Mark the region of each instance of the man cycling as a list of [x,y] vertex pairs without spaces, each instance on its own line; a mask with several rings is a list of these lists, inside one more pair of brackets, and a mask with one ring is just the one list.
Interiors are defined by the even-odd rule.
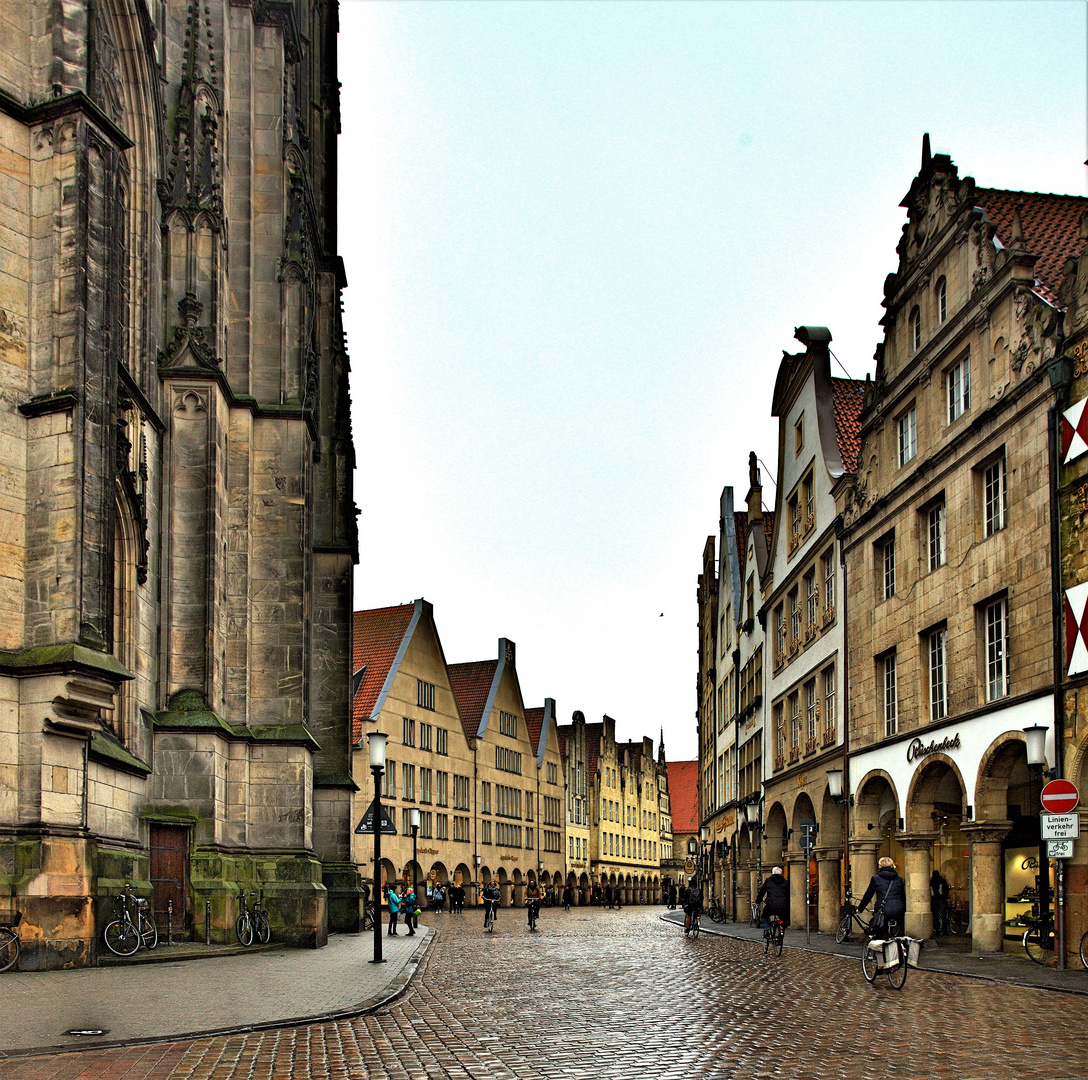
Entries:
[[765,930],[771,929],[771,917],[778,917],[785,925],[789,925],[789,885],[783,874],[782,867],[775,866],[760,888],[756,898],[757,907],[766,897],[766,904],[762,916],[762,923]]
[[485,928],[489,920],[489,913],[492,920],[501,896],[497,880],[493,879],[484,887],[481,896],[484,903],[484,908]]
[[684,906],[684,910],[687,917],[685,921],[685,935],[689,932],[692,923],[698,919],[702,912],[702,891],[697,879],[693,878],[688,887]]
[[539,918],[539,910],[543,894],[540,885],[535,881],[529,883],[526,889],[525,897],[528,909],[528,920],[530,925]]

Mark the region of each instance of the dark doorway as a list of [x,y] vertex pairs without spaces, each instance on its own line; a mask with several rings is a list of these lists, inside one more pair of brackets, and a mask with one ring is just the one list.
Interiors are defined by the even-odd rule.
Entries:
[[169,901],[173,902],[173,928],[175,935],[187,933],[190,925],[188,906],[189,893],[188,884],[188,861],[189,829],[184,826],[152,824],[150,828],[150,877],[154,892],[154,905],[160,933],[166,932]]

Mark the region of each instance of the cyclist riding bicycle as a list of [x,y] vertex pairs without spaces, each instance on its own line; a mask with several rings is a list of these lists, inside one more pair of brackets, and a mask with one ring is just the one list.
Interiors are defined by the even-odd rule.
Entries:
[[870,901],[875,899],[874,912],[870,929],[872,936],[878,937],[886,931],[889,923],[894,921],[901,929],[904,923],[905,911],[905,882],[897,873],[895,862],[889,857],[880,857],[878,864],[878,871],[873,876],[858,906],[859,914],[865,910]]
[[543,896],[541,888],[536,882],[528,884],[526,890],[525,897],[528,909],[528,917],[530,924],[539,918],[539,910]]
[[702,891],[697,879],[693,878],[688,888],[684,907],[685,915],[689,917],[685,921],[685,934],[687,934],[692,923],[698,919],[702,912]]
[[777,917],[787,926],[789,922],[789,889],[788,882],[783,875],[782,867],[776,865],[760,887],[756,899],[756,906],[767,900],[762,915],[762,924],[765,930],[771,929],[771,917]]
[[490,918],[494,919],[494,914],[501,896],[497,880],[493,879],[484,887],[481,896],[484,903],[484,917],[486,926]]

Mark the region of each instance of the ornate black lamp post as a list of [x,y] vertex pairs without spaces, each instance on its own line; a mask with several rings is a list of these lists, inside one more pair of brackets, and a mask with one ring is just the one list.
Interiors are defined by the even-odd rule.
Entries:
[[381,779],[385,770],[385,757],[387,734],[372,731],[369,735],[369,747],[370,767],[374,777],[375,791],[373,823],[374,821],[374,882],[375,914],[373,931],[374,939],[373,958],[371,963],[383,963],[381,913],[381,830],[382,818],[381,795]]

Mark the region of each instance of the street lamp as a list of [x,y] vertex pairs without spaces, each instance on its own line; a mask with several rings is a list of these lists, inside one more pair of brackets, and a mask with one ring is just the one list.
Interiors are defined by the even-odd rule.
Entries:
[[828,793],[839,807],[845,804],[852,806],[854,803],[853,795],[843,796],[843,777],[844,773],[842,769],[834,768],[826,771],[828,782]]
[[[409,821],[412,834],[413,859],[412,880],[412,889],[415,899],[414,903],[415,907],[421,907],[418,889],[417,868],[417,841],[420,824],[420,811],[416,806],[409,809]],[[413,928],[413,921],[411,913],[409,913],[409,927]]]
[[704,885],[707,877],[708,859],[708,848],[710,832],[709,826],[703,825],[700,829],[701,855],[700,870],[701,885]]
[[763,827],[761,817],[761,803],[758,797],[753,801],[744,804],[744,811],[750,832],[755,830],[757,857],[757,882],[762,885],[762,849]]
[[381,832],[382,818],[381,795],[381,779],[385,770],[386,734],[377,731],[369,733],[369,751],[370,767],[374,778],[375,792],[373,821],[374,827],[374,884],[375,912],[373,932],[374,938],[373,958],[371,963],[385,963],[382,953],[381,906]]
[[1049,776],[1052,770],[1046,770],[1045,744],[1048,728],[1042,725],[1033,725],[1023,729],[1025,737],[1027,760],[1028,765],[1039,769],[1042,774]]

